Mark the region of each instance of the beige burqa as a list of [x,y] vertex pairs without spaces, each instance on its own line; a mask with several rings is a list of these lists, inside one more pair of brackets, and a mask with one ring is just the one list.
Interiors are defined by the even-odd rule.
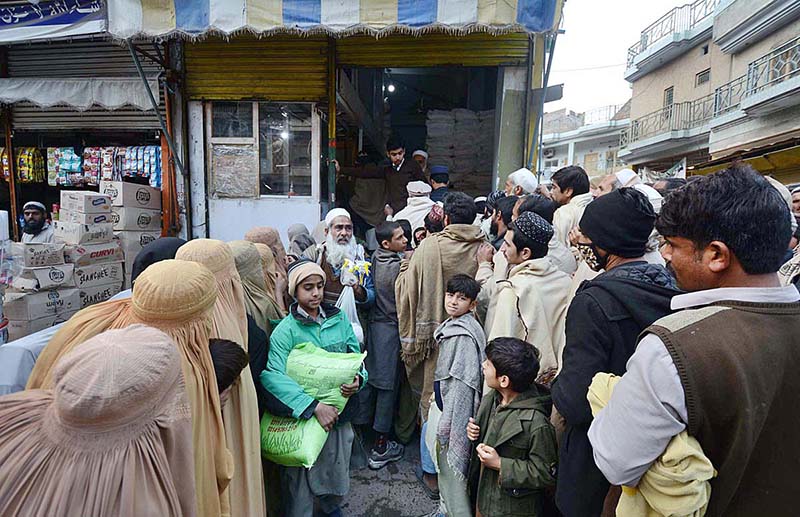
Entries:
[[185,475],[193,470],[191,412],[184,388],[180,354],[169,336],[151,327],[135,325],[102,333],[79,345],[59,360],[53,372],[54,389],[23,391],[0,399],[0,514],[35,517],[106,516],[136,517],[146,515],[189,517],[196,515],[194,477]]
[[255,245],[248,241],[231,241],[229,245],[233,253],[236,267],[241,279],[245,295],[246,312],[255,320],[257,325],[269,335],[272,327],[269,321],[282,319],[284,315],[281,309],[267,290],[262,266],[261,257]]
[[[260,451],[260,426],[255,385],[248,365],[243,370],[222,413],[225,426],[225,435],[234,460],[234,475],[230,485],[231,517],[246,517],[265,514],[265,496]],[[206,266],[214,275],[219,292],[214,308],[211,337],[233,341],[247,351],[247,316],[244,291],[230,247],[222,241],[209,239],[195,239],[182,246],[176,254],[176,259],[195,262]]]
[[277,287],[279,274],[274,254],[268,245],[261,243],[253,243],[259,253],[261,260],[267,293],[280,307],[282,312],[286,313],[286,306],[284,301],[287,295],[285,287],[282,290]]

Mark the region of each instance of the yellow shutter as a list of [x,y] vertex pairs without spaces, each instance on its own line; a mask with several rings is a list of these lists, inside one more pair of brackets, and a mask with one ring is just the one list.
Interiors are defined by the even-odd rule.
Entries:
[[185,48],[186,84],[188,96],[192,99],[225,100],[255,99],[281,101],[320,101],[326,98],[327,61],[328,41],[326,37],[303,37],[284,35],[258,39],[251,36],[233,38],[229,41],[213,38],[196,42],[187,42]]
[[461,37],[445,34],[434,33],[420,36],[396,35],[378,38],[367,36],[354,36],[336,40],[337,66],[383,67],[427,67],[452,65],[475,66],[524,65],[528,57],[529,41],[528,35],[515,33],[496,36],[483,33],[476,33]]

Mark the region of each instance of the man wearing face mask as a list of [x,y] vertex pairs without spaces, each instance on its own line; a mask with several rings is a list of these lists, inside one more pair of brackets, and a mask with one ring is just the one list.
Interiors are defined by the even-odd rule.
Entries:
[[29,201],[24,205],[23,210],[25,223],[23,228],[22,243],[50,243],[54,242],[54,228],[46,221],[46,208],[42,203],[35,201]]
[[665,267],[647,263],[644,258],[649,237],[656,219],[652,206],[644,194],[632,188],[621,188],[598,198],[587,206],[580,220],[577,248],[588,265],[596,271],[605,270],[601,275],[582,284],[571,303],[566,316],[566,345],[563,352],[562,369],[553,384],[554,420],[565,425],[565,433],[560,442],[561,447],[556,499],[558,507],[566,517],[600,515],[610,485],[594,463],[592,449],[587,434],[593,417],[586,397],[594,374],[605,372],[621,375],[625,373],[627,361],[634,352],[639,334],[656,320],[670,313],[670,300],[679,293],[672,276]]

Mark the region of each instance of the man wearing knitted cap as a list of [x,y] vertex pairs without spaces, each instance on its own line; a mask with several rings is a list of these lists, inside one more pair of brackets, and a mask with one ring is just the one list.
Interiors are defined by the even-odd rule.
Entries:
[[325,288],[325,302],[335,304],[345,286],[353,286],[356,302],[360,304],[369,304],[376,298],[372,279],[369,273],[358,276],[342,270],[346,260],[352,263],[366,261],[364,247],[357,243],[353,231],[353,224],[350,214],[342,208],[335,208],[328,212],[325,218],[325,241],[319,245],[310,247],[304,252],[303,257],[312,261],[323,268],[328,278]]
[[634,352],[639,334],[656,320],[670,313],[670,301],[678,292],[673,278],[663,266],[646,263],[644,257],[647,243],[656,219],[652,206],[644,194],[634,188],[622,188],[598,198],[587,206],[580,220],[577,247],[584,260],[593,270],[605,272],[581,285],[569,307],[566,318],[566,343],[563,353],[561,370],[553,385],[554,420],[560,424],[559,413],[566,423],[565,435],[560,441],[561,446],[556,501],[559,508],[566,517],[600,515],[610,484],[595,465],[587,435],[593,417],[587,398],[588,389],[595,374],[603,372],[621,375],[625,373],[627,361]]
[[287,372],[287,361],[292,350],[301,343],[310,343],[329,352],[340,353],[361,353],[361,348],[351,325],[344,313],[335,306],[324,301],[324,287],[328,276],[320,266],[307,260],[299,260],[289,268],[288,290],[295,302],[290,309],[290,314],[276,326],[271,336],[267,368],[261,375],[262,384],[273,396],[267,402],[268,409],[275,415],[307,420],[315,417],[328,434],[327,440],[314,465],[309,469],[302,467],[281,467],[281,490],[285,493],[283,515],[289,517],[309,517],[314,514],[315,501],[324,515],[342,515],[339,506],[349,488],[350,462],[354,434],[350,421],[353,404],[348,400],[359,391],[368,379],[368,373],[363,366],[351,383],[340,385],[340,393],[349,401],[340,414],[335,407],[314,399]]
[[571,281],[569,276],[562,272],[547,258],[549,243],[553,235],[553,228],[548,222],[534,212],[524,212],[512,223],[505,235],[502,250],[511,268],[507,280],[498,282],[496,309],[489,334],[489,340],[499,337],[514,337],[533,344],[540,352],[540,381],[550,381],[561,365],[561,356],[565,342],[565,322]]
[[35,201],[30,201],[24,204],[23,211],[25,223],[23,227],[22,243],[51,243],[55,241],[54,228],[46,221],[46,208],[42,203]]

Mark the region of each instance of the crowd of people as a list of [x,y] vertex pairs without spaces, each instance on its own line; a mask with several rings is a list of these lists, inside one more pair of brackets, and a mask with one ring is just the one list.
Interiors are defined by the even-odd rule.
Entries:
[[[285,245],[276,229],[257,226],[238,241],[159,239],[145,246],[133,267],[133,288],[76,314],[61,327],[25,338],[45,345],[34,362],[6,361],[0,370],[4,385],[18,384],[20,391],[0,397],[0,507],[4,515],[67,516],[79,515],[286,516],[339,515],[350,485],[351,452],[360,445],[368,450],[368,467],[377,470],[404,457],[406,447],[420,447],[419,483],[428,496],[440,502],[434,516],[737,516],[794,514],[796,452],[789,434],[796,425],[800,322],[800,249],[794,211],[800,211],[800,194],[739,164],[707,176],[645,184],[629,169],[592,181],[579,166],[557,170],[548,189],[526,168],[510,174],[503,189],[475,199],[450,187],[446,169],[428,165],[424,150],[407,160],[402,143],[390,140],[385,168],[336,167],[343,174],[386,183],[383,215],[353,214],[360,201],[327,212],[316,240],[303,224],[290,227]],[[356,377],[338,387],[347,402],[343,410],[316,399],[291,377],[287,364],[293,349],[307,342],[334,354],[368,353]],[[316,419],[328,436],[312,467],[280,466],[262,459],[259,422],[265,414],[301,420]]]

